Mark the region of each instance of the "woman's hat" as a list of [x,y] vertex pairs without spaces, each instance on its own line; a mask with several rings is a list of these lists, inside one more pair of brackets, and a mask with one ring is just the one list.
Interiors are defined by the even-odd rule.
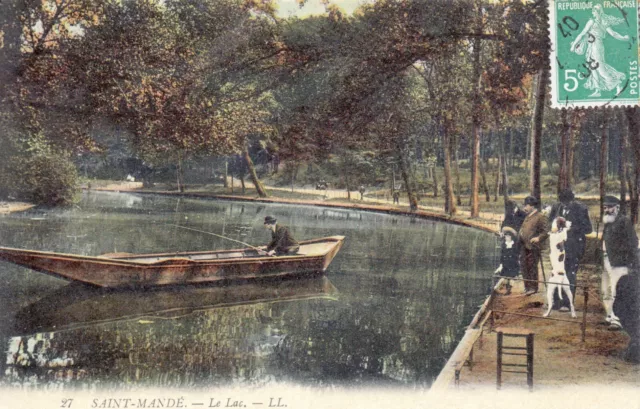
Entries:
[[514,238],[514,240],[518,237],[518,233],[513,228],[506,226],[502,228],[502,231],[503,235],[509,234],[510,235]]
[[266,216],[264,222],[264,224],[276,224],[277,219],[271,216]]

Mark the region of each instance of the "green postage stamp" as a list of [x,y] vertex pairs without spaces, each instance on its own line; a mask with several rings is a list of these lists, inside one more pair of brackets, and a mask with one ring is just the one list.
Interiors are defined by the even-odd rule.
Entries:
[[550,13],[552,106],[556,108],[616,106],[632,106],[640,103],[638,28],[638,0],[549,0]]

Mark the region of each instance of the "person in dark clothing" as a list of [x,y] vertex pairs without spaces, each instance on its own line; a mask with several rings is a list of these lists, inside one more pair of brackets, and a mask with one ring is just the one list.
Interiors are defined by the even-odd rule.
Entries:
[[395,190],[392,195],[393,197],[393,203],[395,204],[399,204],[399,199],[400,195],[399,191]]
[[518,233],[520,239],[521,251],[521,262],[522,274],[524,279],[525,295],[531,295],[537,293],[539,277],[538,268],[538,264],[540,260],[540,253],[544,243],[549,236],[548,218],[537,209],[539,203],[537,198],[528,195],[524,202],[524,210],[527,215]]
[[[586,245],[586,236],[593,231],[591,222],[589,218],[588,210],[587,206],[576,200],[574,195],[571,189],[563,189],[558,196],[559,202],[553,205],[549,214],[549,219],[552,223],[557,217],[563,217],[568,223],[567,240],[565,243],[565,269],[566,275],[571,285],[570,289],[575,300],[576,291],[575,288],[577,273],[581,259],[584,254]],[[566,297],[561,300],[556,292],[554,296],[553,309],[570,308],[570,302]]]
[[511,200],[507,200],[505,203],[505,212],[503,221],[501,225],[501,229],[505,227],[509,227],[513,229],[517,232],[520,228],[523,222],[526,217],[526,213],[521,209],[520,209],[515,201]]
[[632,222],[628,217],[620,213],[619,199],[613,196],[604,196],[604,215],[603,220],[605,225],[602,238],[602,245],[604,270],[602,276],[602,297],[607,316],[605,320],[609,325],[609,329],[615,330],[623,327],[619,317],[614,313],[613,306],[616,300],[619,280],[637,267],[638,239]]
[[622,326],[629,336],[630,340],[624,355],[624,360],[628,362],[637,364],[640,363],[640,272],[637,266],[630,270],[628,274],[620,278],[617,284],[616,291],[616,295],[613,307],[613,312],[617,315]]
[[272,236],[272,240],[267,246],[265,250],[268,255],[291,255],[296,254],[299,249],[299,244],[293,237],[287,227],[277,224],[277,220],[271,216],[266,216],[264,223],[265,227],[269,230],[271,230]]
[[[520,262],[519,264],[520,249],[517,242],[517,233],[512,227],[504,227],[502,230],[502,234],[503,240],[501,246],[501,252],[500,265],[494,273],[501,277],[512,278],[517,277],[520,272]],[[510,280],[507,279],[505,295],[510,295],[512,287]]]

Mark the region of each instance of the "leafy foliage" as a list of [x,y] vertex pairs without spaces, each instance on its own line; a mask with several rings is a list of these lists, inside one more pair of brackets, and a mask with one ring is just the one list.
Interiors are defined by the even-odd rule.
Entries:
[[76,169],[66,156],[57,153],[37,154],[26,158],[26,160],[15,163],[4,169],[3,176],[9,178],[2,184],[9,187],[9,193],[20,199],[38,204],[51,205],[67,204],[72,202],[76,191],[77,175]]

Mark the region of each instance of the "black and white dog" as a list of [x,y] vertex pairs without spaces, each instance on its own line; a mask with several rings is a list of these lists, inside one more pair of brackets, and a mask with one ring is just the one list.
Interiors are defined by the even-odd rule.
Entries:
[[562,299],[564,293],[569,299],[572,318],[576,318],[575,308],[573,302],[573,295],[570,287],[570,283],[567,277],[564,264],[565,256],[565,243],[567,239],[567,232],[572,224],[561,217],[557,217],[552,224],[552,229],[549,236],[550,242],[550,256],[552,267],[552,274],[547,285],[547,310],[543,316],[546,317],[550,314],[553,304],[553,295],[557,289],[559,298]]

